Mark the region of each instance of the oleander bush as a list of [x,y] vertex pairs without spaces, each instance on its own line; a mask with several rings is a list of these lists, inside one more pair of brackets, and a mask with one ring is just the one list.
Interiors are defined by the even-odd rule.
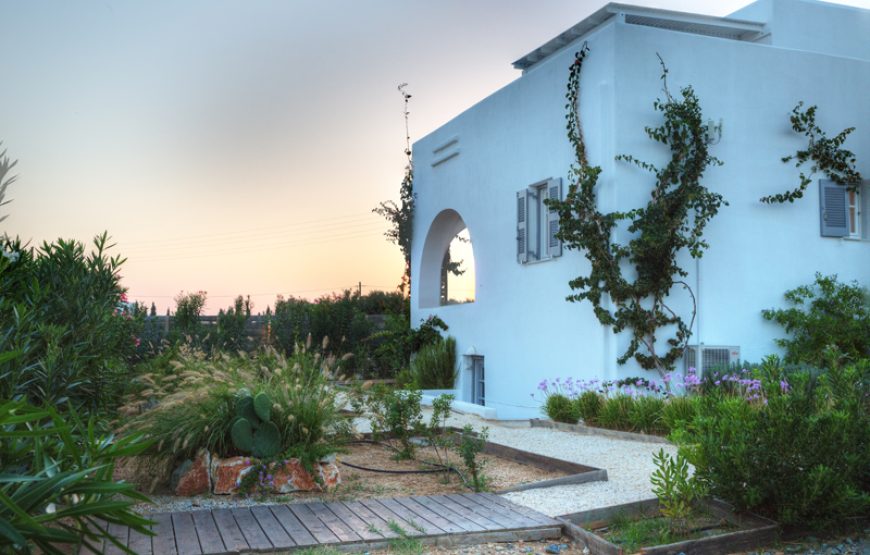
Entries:
[[143,311],[127,303],[119,274],[124,258],[110,255],[112,245],[106,233],[96,236],[89,252],[81,242],[60,240],[33,249],[7,236],[0,237],[0,324],[0,351],[19,353],[15,360],[0,363],[0,399],[26,399],[38,405],[53,405],[62,410],[70,403],[92,410],[108,411],[118,405],[129,377],[131,365],[138,360],[139,335]]
[[737,394],[724,390],[699,397],[699,411],[689,426],[681,427],[674,435],[681,445],[681,451],[694,466],[696,475],[714,495],[734,504],[739,510],[751,510],[773,518],[786,525],[828,526],[846,517],[867,515],[870,504],[870,361],[864,360],[848,366],[834,366],[817,378],[805,370],[786,375],[777,358],[768,358],[763,366],[763,371]]
[[125,525],[145,534],[148,521],[131,510],[132,504],[148,499],[136,491],[133,485],[112,480],[115,463],[119,458],[137,455],[148,446],[139,436],[132,435],[119,439],[102,430],[97,419],[83,420],[74,408],[69,408],[63,415],[51,407],[38,407],[23,401],[2,401],[0,405],[0,540],[0,553],[34,553],[57,554],[70,552],[64,546],[85,546],[98,553],[104,539],[116,543],[97,522],[102,521]]
[[261,456],[280,454],[300,457],[309,462],[333,451],[349,428],[349,422],[340,414],[341,404],[335,384],[339,359],[313,352],[309,345],[298,345],[293,354],[286,357],[273,350],[265,349],[253,355],[242,353],[232,356],[224,353],[213,355],[182,349],[172,363],[175,372],[166,374],[144,374],[136,378],[142,389],[131,395],[122,410],[128,419],[124,429],[145,434],[154,441],[156,453],[175,458],[191,458],[201,447],[222,456],[253,453],[254,447],[239,443],[238,436],[234,438],[233,427],[247,412],[239,405],[258,397],[269,401],[268,422],[277,429],[279,446],[258,448]]

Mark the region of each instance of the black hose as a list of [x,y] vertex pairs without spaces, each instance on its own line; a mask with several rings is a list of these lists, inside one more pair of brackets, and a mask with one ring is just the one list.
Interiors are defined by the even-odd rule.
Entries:
[[351,468],[366,471],[390,474],[424,474],[450,472],[455,470],[451,467],[447,467],[435,469],[407,470],[399,470],[377,469],[353,464],[342,460],[340,463]]

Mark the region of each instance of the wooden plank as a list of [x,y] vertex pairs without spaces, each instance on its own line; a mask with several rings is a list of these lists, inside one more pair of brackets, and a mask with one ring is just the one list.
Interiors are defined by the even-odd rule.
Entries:
[[152,555],[152,537],[146,534],[131,529],[128,547],[138,555]]
[[622,555],[623,551],[620,547],[573,523],[567,520],[559,518],[563,524],[562,528],[565,534],[572,539],[579,545],[584,545],[593,553],[604,555]]
[[405,528],[405,524],[411,528],[418,531],[422,531],[425,535],[442,535],[447,534],[447,532],[429,521],[420,517],[403,506],[394,499],[379,499],[377,501],[401,519],[400,525],[404,523],[403,528],[407,533],[409,528]]
[[268,506],[253,506],[250,510],[269,540],[276,549],[283,549],[296,546],[296,544],[286,532],[281,525],[275,518]]
[[316,545],[319,543],[292,512],[285,506],[279,505],[269,507],[272,513],[288,534],[298,546],[307,546]]
[[152,548],[154,553],[162,555],[177,555],[174,531],[170,513],[160,513],[152,515],[151,519],[155,522],[154,529],[155,535],[152,539]]
[[478,524],[485,530],[502,530],[503,526],[458,504],[451,500],[447,496],[441,495],[428,496],[434,501]]
[[551,487],[565,485],[572,485],[586,483],[596,481],[608,481],[607,471],[598,469],[548,480],[526,483],[498,490],[497,493],[499,494]]
[[425,496],[414,496],[404,500],[408,502],[413,502],[422,507],[428,513],[435,516],[435,520],[433,521],[432,517],[425,515],[427,519],[434,522],[438,525],[446,530],[448,529],[438,521],[441,520],[446,521],[447,525],[451,525],[459,528],[456,533],[469,532],[475,532],[484,531],[483,527],[464,517],[429,499]]
[[356,533],[352,528],[345,523],[323,503],[316,502],[306,504],[311,511],[340,539],[342,543],[357,542],[362,541],[361,536]]
[[538,523],[546,525],[553,525],[556,520],[531,508],[512,502],[498,495],[490,493],[481,493],[480,495],[495,504],[505,508],[513,512],[518,513]]
[[[112,523],[108,525],[108,534],[110,535],[122,545],[126,548],[129,540],[129,528],[121,524]],[[105,555],[123,555],[124,553],[123,549],[119,547],[108,539],[106,539],[104,546],[104,551]]]
[[564,515],[559,517],[587,529],[594,529],[604,526],[617,514],[622,515],[628,518],[645,514],[652,515],[658,512],[658,500],[654,498],[641,501],[631,502]]
[[201,555],[202,553],[192,515],[188,512],[174,512],[171,516],[174,529],[177,548],[179,555]]
[[530,528],[538,525],[515,515],[510,511],[503,507],[490,503],[485,505],[478,502],[472,497],[467,494],[450,494],[449,498],[459,504],[498,523],[507,529]]
[[367,507],[358,501],[348,501],[343,503],[349,510],[361,518],[368,524],[375,527],[384,537],[389,539],[399,537],[399,535],[391,529],[386,521]]
[[[415,526],[410,522],[404,519],[401,515],[394,512],[388,507],[381,502],[384,500],[364,499],[359,501],[360,503],[386,522],[388,527],[392,524],[399,526],[407,536],[423,536],[428,534],[425,529],[418,529],[419,523]],[[431,532],[436,535],[442,534],[443,530],[439,532]]]
[[272,545],[267,536],[263,531],[251,512],[249,508],[243,507],[231,509],[232,515],[235,519],[251,550],[258,550],[271,549]]
[[[97,540],[89,540],[95,549],[91,549],[84,545],[79,548],[80,555],[100,555],[104,554],[105,540],[101,538]],[[89,527],[95,532],[99,533],[105,531],[107,527],[107,523],[104,521],[93,519],[92,523]]]
[[326,503],[327,507],[360,537],[364,540],[383,540],[384,536],[377,527],[368,523],[352,512],[344,505],[338,502]]
[[213,555],[224,554],[231,553],[227,549],[221,537],[211,511],[205,510],[199,510],[191,512],[197,535],[199,539],[200,545],[204,554]]
[[340,543],[341,541],[314,513],[306,504],[288,504],[287,506],[290,510],[308,530],[320,544]]
[[230,509],[215,509],[211,512],[222,540],[227,550],[231,552],[240,552],[249,548],[248,544],[246,540],[234,518]]

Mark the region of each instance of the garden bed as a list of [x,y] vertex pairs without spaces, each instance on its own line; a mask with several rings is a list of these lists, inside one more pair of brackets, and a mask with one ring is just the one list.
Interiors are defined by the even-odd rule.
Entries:
[[[672,537],[668,543],[647,540],[643,533],[666,525],[659,513],[658,501],[654,499],[559,516],[565,523],[565,531],[574,540],[585,545],[591,555],[616,555],[639,552],[648,554],[685,553],[699,554],[714,553],[730,553],[772,543],[777,537],[778,525],[772,521],[752,514],[735,514],[727,504],[714,500],[709,500],[702,503],[688,525],[689,532],[679,537]],[[630,526],[633,532],[625,533]]]

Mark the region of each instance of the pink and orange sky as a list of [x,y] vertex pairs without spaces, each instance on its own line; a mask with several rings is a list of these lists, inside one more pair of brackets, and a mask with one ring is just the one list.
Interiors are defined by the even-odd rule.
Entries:
[[[257,311],[273,303],[277,293],[311,298],[362,283],[364,291],[395,288],[402,272],[401,254],[381,236],[388,224],[370,211],[379,201],[396,197],[404,166],[404,125],[398,83],[409,82],[412,138],[419,138],[520,75],[510,63],[603,6],[602,0],[440,0],[436,2],[385,0],[289,0],[285,1],[165,0],[144,2],[3,0],[0,51],[4,53],[0,94],[0,142],[19,163],[1,231],[38,242],[59,237],[86,240],[107,229],[128,261],[121,272],[131,298],[166,311],[179,291],[208,291],[208,313],[229,305],[236,294],[251,294]],[[639,5],[723,16],[747,4],[747,0],[632,0]],[[870,8],[870,0],[841,0],[849,4]]]

